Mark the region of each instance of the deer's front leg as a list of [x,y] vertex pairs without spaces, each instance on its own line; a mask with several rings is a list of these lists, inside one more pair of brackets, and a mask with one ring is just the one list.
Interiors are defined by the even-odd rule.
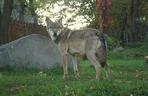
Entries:
[[66,80],[68,76],[67,63],[67,54],[63,54],[63,68],[64,74],[63,75],[63,79]]

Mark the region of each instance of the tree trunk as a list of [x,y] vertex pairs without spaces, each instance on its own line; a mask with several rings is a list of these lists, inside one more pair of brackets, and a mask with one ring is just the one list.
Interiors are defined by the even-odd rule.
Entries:
[[139,0],[131,0],[131,27],[132,37],[132,41],[136,41],[138,35],[137,32],[138,31],[137,28],[137,24],[136,20],[138,16],[139,11],[138,13],[139,9],[138,11],[139,8]]
[[35,10],[33,6],[33,0],[29,0],[29,7],[31,14],[31,15],[34,19],[34,23],[37,24],[38,22],[37,17],[37,13],[36,15]]
[[[125,15],[122,16],[124,16],[123,19],[122,25],[120,38],[121,42],[121,45],[124,47],[127,43],[128,45],[128,33],[126,31],[127,24],[127,20],[128,16],[127,17],[127,12],[125,12]],[[123,8],[122,11],[124,12],[125,8]]]
[[2,14],[0,10],[0,12],[0,23],[1,21]]
[[95,1],[97,2],[97,7],[99,19],[99,27],[102,32],[107,32],[108,27],[109,13],[110,6],[111,2],[111,0],[99,0]]
[[102,3],[102,9],[103,15],[102,13],[103,21],[103,32],[106,32],[107,30],[108,22],[107,9],[107,5],[106,7],[107,1],[108,0],[103,0]]
[[11,18],[11,14],[13,6],[13,0],[5,0],[4,3],[3,12],[1,17],[0,28],[0,41],[1,45],[3,42],[4,44],[6,40],[5,36],[6,37],[8,31],[9,23],[9,22]]
[[24,16],[25,8],[25,0],[20,0],[19,3],[19,20],[22,21],[24,20]]

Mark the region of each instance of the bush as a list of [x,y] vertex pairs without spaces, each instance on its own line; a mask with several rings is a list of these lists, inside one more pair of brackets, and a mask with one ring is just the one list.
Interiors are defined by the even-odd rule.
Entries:
[[120,46],[119,40],[116,39],[106,34],[104,35],[105,37],[105,39],[107,43],[107,48],[110,50]]

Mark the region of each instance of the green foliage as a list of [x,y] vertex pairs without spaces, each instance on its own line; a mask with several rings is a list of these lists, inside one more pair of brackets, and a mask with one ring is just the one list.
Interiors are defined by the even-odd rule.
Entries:
[[131,54],[131,56],[135,57],[139,57],[139,56],[143,58],[143,57],[148,55],[148,39],[147,38],[143,41],[145,42],[137,42],[129,44],[127,48],[128,48],[130,49],[126,50],[126,53]]
[[120,29],[123,27],[123,21],[125,17],[125,15],[129,13],[130,9],[128,8],[130,7],[129,4],[129,0],[112,0],[111,9],[110,15],[112,16],[114,21],[113,20],[113,25]]
[[[138,0],[139,2],[137,6],[138,10],[138,16],[134,18],[136,18],[136,29],[137,33],[133,34],[131,31],[132,26],[131,19],[132,19],[131,15],[133,10],[132,11],[131,7],[132,9],[131,0],[112,0],[111,9],[110,15],[112,16],[112,25],[110,27],[113,29],[115,29],[116,33],[112,35],[119,39],[123,41],[127,40],[132,42],[133,36],[133,35],[137,36],[137,41],[139,40],[138,36],[143,36],[142,33],[144,31],[143,28],[144,30],[144,25],[146,25],[147,27],[148,22],[147,17],[148,19],[148,12],[147,8],[148,10],[147,4],[148,6],[148,1],[146,0]],[[138,33],[140,34],[137,34]]]
[[64,5],[68,6],[68,7],[73,9],[78,10],[78,13],[70,19],[74,19],[76,15],[77,16],[84,16],[84,18],[88,21],[85,21],[91,24],[87,27],[97,28],[98,23],[98,19],[96,7],[96,0],[64,0]]
[[104,35],[105,37],[105,39],[107,43],[107,48],[110,50],[120,46],[119,42],[120,43],[117,39],[116,39],[106,34]]
[[144,23],[148,24],[148,13],[147,15],[148,11],[148,5],[147,7],[148,3],[148,0],[140,0],[141,5],[140,3],[140,11],[141,9],[140,14],[141,17],[145,17],[146,19],[146,21]]
[[141,48],[144,53],[145,51],[145,55],[148,55],[148,38],[146,38],[142,44]]
[[94,18],[96,14],[97,10],[96,9],[96,0],[87,0],[89,1],[83,0],[63,0],[66,2],[64,4],[72,8],[77,8],[75,9],[80,8],[79,11],[79,15],[84,15],[85,16],[86,15],[90,17],[90,18]]
[[33,0],[33,4],[36,9],[39,8],[45,8],[43,7],[47,4],[54,4],[58,2],[59,1],[61,0]]

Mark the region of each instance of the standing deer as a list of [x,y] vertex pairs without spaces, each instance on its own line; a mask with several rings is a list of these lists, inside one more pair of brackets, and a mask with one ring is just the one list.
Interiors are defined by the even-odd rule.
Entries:
[[88,59],[92,64],[95,68],[96,72],[96,79],[100,80],[101,78],[101,69],[102,67],[105,68],[106,72],[106,79],[108,80],[110,76],[110,68],[108,62],[107,64],[106,47],[104,37],[102,32],[97,31],[99,30],[93,29],[89,29],[70,31],[71,30],[66,31],[63,31],[63,27],[60,21],[58,22],[52,22],[47,16],[46,20],[47,26],[47,30],[52,40],[53,40],[57,43],[59,48],[62,55],[63,61],[63,69],[64,73],[63,75],[63,79],[66,79],[68,74],[67,65],[67,55],[68,53],[72,55],[73,66],[75,78],[79,78],[79,73],[77,61],[77,56],[80,55],[82,56],[86,55]]

